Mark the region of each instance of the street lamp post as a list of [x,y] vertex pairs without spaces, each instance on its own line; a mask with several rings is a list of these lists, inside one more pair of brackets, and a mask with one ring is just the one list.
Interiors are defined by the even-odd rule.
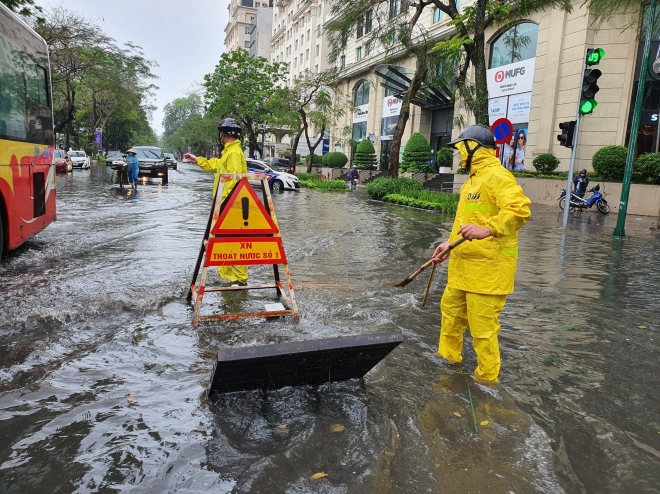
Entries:
[[260,124],[261,138],[261,159],[265,158],[264,157],[264,147],[265,135],[266,125],[264,124]]

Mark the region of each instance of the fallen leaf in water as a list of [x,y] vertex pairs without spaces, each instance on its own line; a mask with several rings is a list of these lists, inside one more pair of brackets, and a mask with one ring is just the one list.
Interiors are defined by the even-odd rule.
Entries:
[[133,403],[137,402],[136,398],[128,394],[126,398],[129,403]]
[[482,426],[486,426],[490,423],[489,422],[488,420],[483,420],[485,421],[481,421],[480,424]]
[[323,478],[328,476],[329,475],[323,472],[319,472],[317,473],[316,473],[310,478],[314,479],[318,479]]
[[461,416],[462,415],[458,412],[453,412],[453,415],[460,418]]
[[641,325],[637,327],[640,329],[647,329],[647,326]]
[[345,428],[343,425],[339,424],[333,424],[330,429],[332,433],[337,433],[342,432],[346,429]]
[[276,426],[280,429],[285,429],[288,427],[284,424],[283,424]]

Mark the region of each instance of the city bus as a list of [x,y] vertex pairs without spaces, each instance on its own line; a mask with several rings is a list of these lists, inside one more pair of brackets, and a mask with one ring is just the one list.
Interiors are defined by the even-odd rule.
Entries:
[[53,162],[54,146],[53,111],[48,48],[44,40],[0,2],[0,260],[4,252],[17,248],[56,219],[55,166]]

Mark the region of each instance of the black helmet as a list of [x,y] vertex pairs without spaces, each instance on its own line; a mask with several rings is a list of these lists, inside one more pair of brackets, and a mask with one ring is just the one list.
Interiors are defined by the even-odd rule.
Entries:
[[219,123],[218,130],[223,133],[228,135],[240,137],[242,132],[242,128],[238,121],[232,118],[225,118]]
[[459,142],[467,140],[471,140],[476,142],[482,146],[487,148],[491,148],[495,149],[497,147],[493,133],[491,129],[485,125],[479,124],[470,126],[463,130],[459,136],[459,137],[448,143],[447,146],[454,147]]

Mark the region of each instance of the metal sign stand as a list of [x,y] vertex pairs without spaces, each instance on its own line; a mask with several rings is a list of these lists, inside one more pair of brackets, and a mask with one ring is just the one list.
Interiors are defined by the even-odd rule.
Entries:
[[[240,264],[272,264],[274,272],[275,283],[270,284],[239,286],[220,286],[206,287],[206,281],[209,267],[216,265],[210,261],[209,250],[216,242],[243,242],[247,240],[252,240],[256,243],[260,242],[275,242],[281,246],[281,236],[278,228],[271,234],[250,234],[249,230],[239,234],[213,233],[219,229],[218,221],[226,210],[233,203],[233,197],[237,191],[239,182],[225,200],[221,201],[222,194],[227,180],[260,180],[263,193],[263,204],[267,207],[266,211],[273,223],[277,225],[276,216],[266,176],[259,174],[246,173],[248,174],[221,174],[217,190],[213,200],[211,211],[198,257],[187,299],[189,303],[193,302],[194,309],[192,325],[197,328],[199,321],[218,320],[259,317],[300,316],[297,306],[289,269],[285,256],[280,260],[252,262],[245,261]],[[250,290],[275,289],[278,295],[292,307],[284,310],[206,315],[200,315],[202,301],[205,292],[216,292]],[[288,295],[284,294],[279,272],[278,265],[282,263]],[[201,275],[197,283],[200,267]],[[230,262],[226,264],[238,264]]]

